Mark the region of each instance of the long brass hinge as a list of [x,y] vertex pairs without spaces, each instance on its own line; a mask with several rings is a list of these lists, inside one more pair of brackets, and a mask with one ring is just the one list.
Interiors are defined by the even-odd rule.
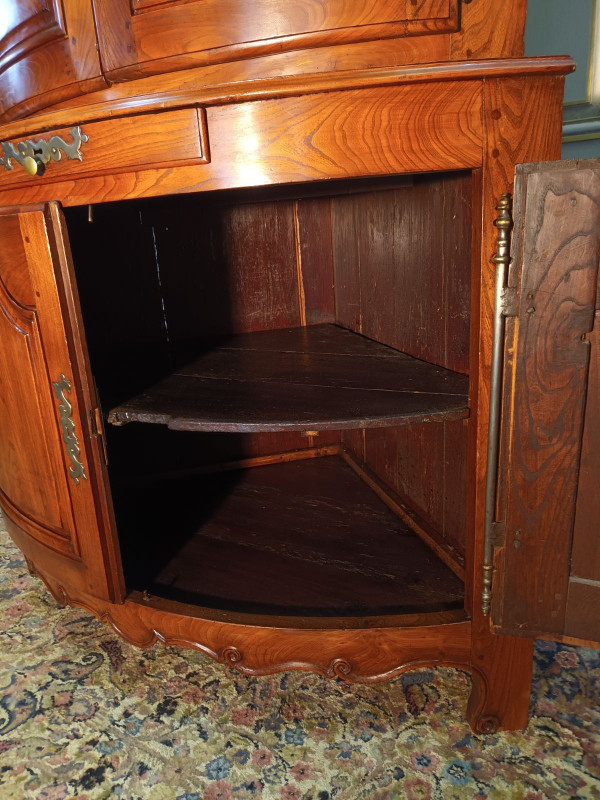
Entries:
[[501,294],[501,305],[500,310],[503,317],[515,317],[518,315],[519,295],[516,288],[508,287],[503,287]]
[[511,262],[510,250],[513,222],[511,214],[512,204],[510,194],[504,192],[497,207],[499,214],[494,223],[498,231],[497,248],[491,260],[496,266],[494,316],[491,373],[490,374],[490,400],[487,457],[485,524],[483,548],[481,605],[483,616],[488,616],[491,610],[494,563],[494,550],[504,537],[504,526],[495,519],[496,509],[497,487],[499,469],[501,392],[504,348],[505,318],[509,316],[516,316],[518,312],[518,295],[515,289],[507,287],[508,268]]
[[101,450],[105,465],[108,465],[108,458],[101,410],[98,406],[90,410],[90,428],[92,437],[98,439],[101,445]]

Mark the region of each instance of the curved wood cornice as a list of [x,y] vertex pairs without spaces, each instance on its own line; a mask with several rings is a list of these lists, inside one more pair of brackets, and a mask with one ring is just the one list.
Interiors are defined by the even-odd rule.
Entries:
[[53,112],[46,112],[25,120],[9,123],[0,127],[0,140],[7,140],[39,133],[47,130],[95,121],[188,106],[213,106],[353,89],[384,87],[409,84],[521,76],[538,74],[551,75],[564,75],[575,70],[573,58],[566,56],[517,59],[496,59],[480,61],[447,62],[398,68],[394,67],[264,79],[151,94],[135,95],[104,102],[97,102]]

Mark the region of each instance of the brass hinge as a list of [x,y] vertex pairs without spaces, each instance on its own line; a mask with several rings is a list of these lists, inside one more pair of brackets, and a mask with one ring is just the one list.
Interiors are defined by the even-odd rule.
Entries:
[[101,443],[101,450],[104,459],[104,463],[108,466],[108,458],[101,411],[99,407],[96,407],[90,410],[90,421],[91,437],[98,439]]
[[506,526],[505,522],[492,522],[491,525],[491,529],[492,543],[493,547],[500,547],[504,544],[506,535]]
[[519,310],[519,296],[516,288],[509,287],[503,287],[501,294],[501,313],[503,317],[517,317]]

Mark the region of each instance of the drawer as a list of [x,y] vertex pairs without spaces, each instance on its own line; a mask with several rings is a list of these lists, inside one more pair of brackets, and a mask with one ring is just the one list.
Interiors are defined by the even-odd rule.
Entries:
[[51,148],[60,149],[61,145],[54,137],[59,137],[72,148],[80,129],[82,141],[79,149],[81,161],[73,150],[69,158],[64,151],[58,161],[51,156],[42,174],[30,175],[15,158],[11,158],[13,169],[8,169],[0,163],[0,188],[89,176],[113,174],[163,167],[208,163],[208,147],[204,109],[189,108],[172,111],[144,114],[82,124],[79,128],[64,128],[1,144],[5,163],[10,149],[40,156],[42,151],[49,153]]

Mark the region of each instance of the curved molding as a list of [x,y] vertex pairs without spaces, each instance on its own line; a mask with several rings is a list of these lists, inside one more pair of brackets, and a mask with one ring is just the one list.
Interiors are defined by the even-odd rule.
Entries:
[[310,671],[329,678],[339,678],[349,682],[374,683],[389,679],[409,670],[432,666],[448,666],[470,670],[470,621],[419,628],[369,628],[342,630],[320,629],[272,628],[202,619],[155,608],[127,600],[122,604],[114,604],[87,596],[79,596],[60,583],[42,574],[34,565],[30,565],[59,604],[81,607],[111,627],[117,635],[134,646],[148,648],[157,643],[193,649],[248,676],[261,676],[289,670]]
[[35,309],[20,303],[10,292],[0,276],[0,308],[6,318],[16,331],[25,336],[30,335],[31,331],[26,329],[25,325],[30,328],[36,320],[36,313]]
[[29,571],[40,577],[58,604],[80,607],[111,627],[117,635],[134,646],[147,648],[157,644],[186,647],[202,653],[216,662],[228,665],[241,674],[258,677],[285,671],[309,671],[327,678],[338,678],[351,683],[371,684],[394,678],[407,671],[439,666],[461,669],[472,674],[472,687],[467,708],[467,716],[475,731],[485,735],[507,727],[495,705],[499,698],[491,690],[490,681],[498,679],[473,662],[471,647],[471,622],[466,622],[409,629],[381,628],[341,630],[321,629],[275,629],[195,618],[146,606],[127,600],[122,604],[112,604],[89,596],[79,597],[59,583],[47,578],[28,560]]
[[40,2],[40,9],[8,32],[0,41],[0,73],[36,49],[67,36],[67,31],[62,10],[61,0],[50,0],[49,8],[44,8]]
[[449,62],[403,67],[380,68],[300,75],[281,78],[272,78],[135,96],[40,114],[30,119],[9,123],[0,127],[0,140],[6,140],[36,135],[54,128],[65,128],[84,123],[188,106],[214,106],[354,89],[398,86],[413,83],[427,83],[441,81],[477,80],[489,77],[504,77],[539,74],[560,75],[572,72],[575,66],[573,59],[565,56],[519,59],[497,59],[477,61]]
[[19,509],[0,488],[0,506],[4,515],[8,518],[25,533],[52,550],[77,561],[81,560],[80,555],[75,550],[73,543],[67,531],[60,529],[43,525],[34,518]]

